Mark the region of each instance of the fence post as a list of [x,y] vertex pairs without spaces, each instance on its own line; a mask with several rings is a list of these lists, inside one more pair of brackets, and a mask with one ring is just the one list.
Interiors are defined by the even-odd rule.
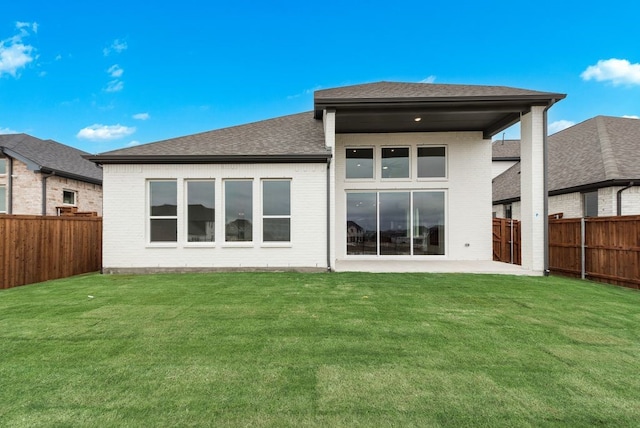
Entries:
[[513,264],[514,262],[514,242],[513,223],[513,219],[510,219],[510,263]]
[[586,265],[585,245],[586,225],[584,216],[581,219],[581,275],[581,279],[585,280],[586,276],[586,268],[585,263]]

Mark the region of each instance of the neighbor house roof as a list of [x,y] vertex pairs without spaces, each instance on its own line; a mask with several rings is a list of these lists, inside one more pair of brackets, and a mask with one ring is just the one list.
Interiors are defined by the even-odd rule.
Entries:
[[[574,192],[609,186],[626,184],[630,181],[640,182],[640,120],[605,116],[597,116],[552,135],[548,137],[548,187],[550,195]],[[493,180],[493,203],[513,201],[520,199],[520,162]]]
[[93,163],[82,157],[90,154],[52,140],[42,140],[26,134],[2,134],[0,138],[0,151],[6,155],[24,162],[29,169],[46,173],[54,173],[59,176],[97,184],[102,184],[102,170]]
[[119,150],[112,151],[89,157],[92,161],[100,163],[172,163],[255,162],[263,161],[278,162],[291,162],[295,160],[325,162],[331,153],[326,149],[322,122],[314,119],[311,111],[282,117],[185,136]]
[[524,89],[501,86],[390,82],[381,82],[341,87],[316,91],[314,95],[314,116],[320,120],[325,110],[336,110],[336,132],[351,133],[374,132],[423,132],[456,131],[482,131],[484,138],[489,138],[520,120],[521,115],[526,113],[534,106],[547,106],[564,98],[566,94],[535,91]]
[[492,159],[495,161],[520,161],[520,140],[507,139],[505,140],[496,140],[492,142]]

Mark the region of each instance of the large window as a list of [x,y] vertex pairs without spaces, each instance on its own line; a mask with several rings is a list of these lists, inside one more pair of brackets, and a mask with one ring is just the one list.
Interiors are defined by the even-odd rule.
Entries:
[[6,158],[0,158],[0,175],[5,175],[7,172],[7,163]]
[[211,180],[186,181],[187,199],[187,229],[188,233],[187,238],[188,242],[215,242],[215,182]]
[[584,217],[598,217],[598,191],[591,191],[593,192],[583,193],[583,199]]
[[444,255],[444,247],[445,192],[441,191],[409,191],[404,192],[347,192],[347,243],[347,255]]
[[5,185],[0,185],[0,213],[6,213],[7,211],[6,189]]
[[253,212],[252,191],[253,183],[251,180],[225,180],[225,187],[224,199],[225,211],[225,241],[230,242],[250,242],[253,238],[252,232],[253,222],[252,212]]
[[394,148],[382,148],[382,152],[381,167],[382,165],[381,177],[385,179],[396,178],[410,178],[410,162],[409,153],[410,149],[405,147],[396,147]]
[[417,151],[418,157],[417,174],[419,178],[442,178],[446,177],[446,151],[445,147],[418,147]]
[[263,180],[263,242],[290,242],[290,224],[291,220],[290,197],[290,186],[291,182],[288,180]]
[[346,178],[351,179],[370,179],[374,177],[374,161],[373,148],[346,148]]
[[150,223],[149,230],[150,242],[177,242],[177,183],[173,180],[158,180],[149,182]]

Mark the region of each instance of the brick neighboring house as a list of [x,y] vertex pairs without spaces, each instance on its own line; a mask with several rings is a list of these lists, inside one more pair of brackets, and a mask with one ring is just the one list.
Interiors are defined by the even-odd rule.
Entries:
[[[597,116],[548,137],[548,214],[562,214],[564,218],[572,218],[592,216],[640,215],[640,120],[636,119],[604,116]],[[521,210],[520,199],[520,161],[493,179],[493,216],[519,219]],[[511,139],[507,150],[498,140],[493,143],[493,157],[494,163],[500,160],[506,150],[510,151],[509,155],[513,160],[516,147],[519,155],[519,142]]]
[[28,215],[58,215],[61,208],[71,207],[84,212],[95,212],[102,216],[102,170],[93,163],[85,159],[87,153],[51,140],[42,140],[26,134],[0,134],[0,213]]

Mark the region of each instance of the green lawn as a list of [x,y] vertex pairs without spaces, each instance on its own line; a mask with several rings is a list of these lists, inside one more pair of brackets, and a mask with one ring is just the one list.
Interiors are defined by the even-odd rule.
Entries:
[[166,426],[329,426],[638,426],[640,419],[640,293],[632,290],[560,278],[535,278],[485,275],[373,274],[224,273],[144,276],[83,276],[0,291],[0,426],[14,427],[63,426]]

